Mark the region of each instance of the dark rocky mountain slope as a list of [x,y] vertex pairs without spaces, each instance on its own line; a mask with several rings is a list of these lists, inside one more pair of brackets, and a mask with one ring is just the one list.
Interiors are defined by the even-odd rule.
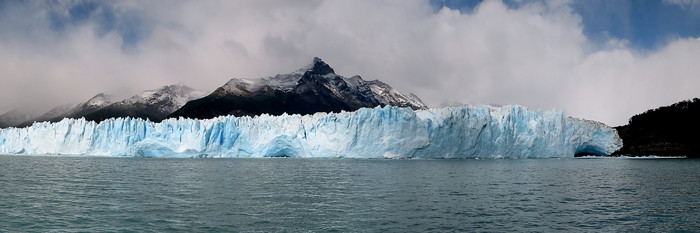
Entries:
[[272,77],[257,79],[232,79],[209,95],[189,102],[168,117],[183,117],[203,119],[225,115],[246,116],[259,115],[265,113],[273,115],[290,114],[312,114],[318,112],[330,112],[353,111],[363,107],[371,107],[388,105],[418,109],[427,109],[426,105],[414,95],[404,95],[383,82],[377,81],[365,81],[359,75],[348,78],[335,74],[334,69],[318,58],[314,58],[312,63],[290,74],[282,74]]

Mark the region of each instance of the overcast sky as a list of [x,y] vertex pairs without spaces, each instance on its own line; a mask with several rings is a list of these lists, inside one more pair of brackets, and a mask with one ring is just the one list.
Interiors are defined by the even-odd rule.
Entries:
[[100,92],[128,95],[144,90],[180,82],[200,90],[211,91],[232,78],[255,78],[290,72],[311,62],[314,56],[321,57],[341,75],[348,77],[357,74],[368,80],[379,79],[402,91],[415,93],[431,107],[454,103],[502,105],[517,104],[536,109],[562,108],[571,116],[597,120],[613,126],[625,124],[630,116],[652,108],[700,96],[700,0],[597,0],[567,1],[512,0],[506,1],[259,1],[135,1],[0,1],[0,112],[26,103],[50,105],[83,101]]

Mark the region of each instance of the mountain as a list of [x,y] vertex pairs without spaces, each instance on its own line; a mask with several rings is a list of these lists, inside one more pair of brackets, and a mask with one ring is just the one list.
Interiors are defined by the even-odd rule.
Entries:
[[96,95],[87,101],[78,105],[68,104],[61,105],[53,108],[44,114],[40,116],[25,121],[14,126],[19,127],[24,127],[32,125],[35,122],[56,122],[60,121],[65,118],[81,118],[102,108],[105,107],[114,102],[114,97],[102,93]]
[[145,91],[128,99],[107,105],[89,113],[80,115],[88,120],[100,122],[106,119],[120,117],[127,117],[148,119],[152,121],[160,121],[170,114],[184,105],[189,101],[204,96],[204,92],[198,91],[182,84],[170,85],[157,89]]
[[58,118],[62,119],[64,116],[70,114],[76,106],[77,105],[71,104],[65,104],[54,107],[47,112],[42,115],[37,117],[31,120],[39,122],[43,121],[50,121],[51,119]]
[[334,69],[317,57],[310,64],[290,74],[280,74],[273,77],[257,79],[232,79],[209,95],[200,99],[190,101],[181,108],[173,113],[168,117],[184,117],[204,119],[225,115],[246,116],[259,115],[265,113],[273,115],[290,114],[312,114],[318,112],[330,112],[353,111],[363,107],[370,107],[391,105],[401,107],[409,107],[413,109],[427,109],[426,105],[415,95],[405,95],[380,81],[365,81],[359,75],[348,78],[335,74]]
[[123,117],[127,117],[148,119],[152,121],[160,121],[168,115],[181,107],[188,101],[204,96],[204,92],[198,91],[182,84],[163,86],[158,89],[145,91],[128,99],[116,102],[114,97],[101,93],[96,95],[87,101],[74,106],[69,104],[56,107],[41,116],[25,117],[23,120],[8,126],[24,127],[32,125],[35,122],[58,122],[65,118],[73,118],[75,119],[85,117],[86,119],[99,122],[109,118]]
[[76,106],[73,110],[61,117],[62,118],[66,117],[69,118],[80,118],[95,112],[115,102],[115,97],[101,93],[93,97],[87,101]]
[[698,133],[700,130],[700,99],[697,98],[650,110],[643,113],[631,117],[627,125],[616,127],[620,136],[623,141],[623,146],[620,150],[615,152],[614,155],[642,156],[654,155],[659,156],[683,156],[696,158],[700,157],[700,136]]

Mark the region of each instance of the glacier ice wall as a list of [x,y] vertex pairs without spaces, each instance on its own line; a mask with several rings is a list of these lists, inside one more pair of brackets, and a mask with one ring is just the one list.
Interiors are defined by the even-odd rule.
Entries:
[[340,157],[363,158],[502,158],[572,157],[578,153],[607,155],[620,148],[622,143],[615,129],[597,122],[566,117],[562,111],[532,111],[520,106],[508,106],[497,108],[486,106],[473,107],[469,106],[432,109],[421,111],[387,106],[340,113],[319,113],[312,115],[295,115],[244,117],[227,116],[204,120],[186,119],[167,119],[159,123],[130,118],[111,119],[98,123],[81,119],[68,119],[55,123],[36,123],[29,127],[0,129],[0,154],[61,154],[84,155],[164,157],[196,157],[201,156],[224,157]]

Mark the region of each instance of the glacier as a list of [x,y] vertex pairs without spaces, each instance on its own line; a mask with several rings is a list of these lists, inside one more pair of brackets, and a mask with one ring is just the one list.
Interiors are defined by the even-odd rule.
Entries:
[[163,120],[159,123],[133,118],[113,118],[98,123],[81,119],[65,119],[57,123],[40,122],[24,128],[10,128],[0,129],[0,154],[19,154],[40,155],[49,154],[152,157],[333,157],[356,158],[530,158],[573,157],[577,154],[609,155],[621,147],[622,142],[615,129],[598,122],[568,117],[561,110],[531,111],[525,107],[514,105],[501,107],[479,106],[446,107],[415,111],[411,109],[388,106],[362,109],[352,112],[328,113],[317,113],[313,115],[294,115],[242,117],[226,116],[201,120],[184,118]]

